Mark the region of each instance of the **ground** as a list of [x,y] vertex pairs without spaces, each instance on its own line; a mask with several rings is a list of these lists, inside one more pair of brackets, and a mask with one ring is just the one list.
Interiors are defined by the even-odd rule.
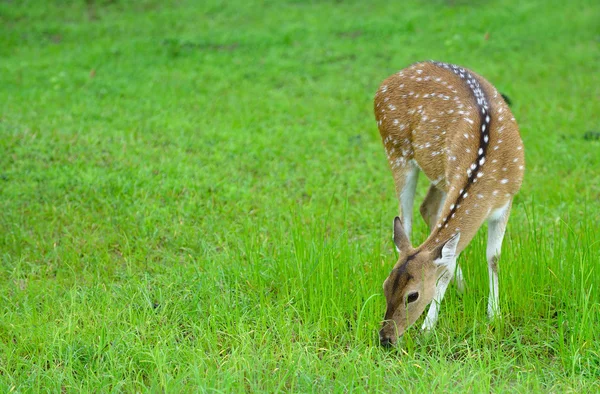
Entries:
[[[600,130],[600,3],[593,1],[373,1],[369,2],[237,1],[13,1],[0,1],[0,386],[3,391],[279,391],[442,391],[591,392],[600,390],[600,227],[600,141],[587,138]],[[523,188],[516,198],[500,262],[501,320],[491,323],[486,319],[487,275],[483,230],[460,257],[467,288],[462,298],[451,285],[443,304],[437,329],[427,336],[413,327],[394,351],[378,347],[377,330],[386,308],[381,286],[397,258],[391,241],[392,219],[398,213],[393,183],[371,109],[374,93],[382,79],[413,62],[429,59],[459,64],[479,72],[510,97],[525,145],[527,168]],[[417,215],[413,244],[426,238],[426,225]],[[416,199],[423,199],[427,186],[422,176]]]

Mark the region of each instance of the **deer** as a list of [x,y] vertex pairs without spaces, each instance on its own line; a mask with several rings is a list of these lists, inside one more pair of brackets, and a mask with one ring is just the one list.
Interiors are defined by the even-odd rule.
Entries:
[[[521,187],[525,168],[524,150],[517,123],[503,96],[483,77],[464,67],[436,61],[427,61],[413,64],[385,79],[377,90],[374,101],[375,117],[394,180],[400,215],[393,220],[393,241],[398,252],[398,260],[383,284],[386,311],[379,335],[380,344],[386,347],[394,346],[407,329],[415,323],[430,304],[422,326],[423,331],[431,331],[437,323],[441,303],[450,281],[454,280],[460,293],[464,288],[463,274],[456,260],[487,219],[488,225],[486,256],[489,278],[488,318],[492,320],[500,317],[498,267],[502,244],[514,197]],[[430,183],[426,196],[420,207],[420,213],[431,231],[421,246],[413,247],[410,241],[413,221],[413,208],[419,172],[424,172]]]

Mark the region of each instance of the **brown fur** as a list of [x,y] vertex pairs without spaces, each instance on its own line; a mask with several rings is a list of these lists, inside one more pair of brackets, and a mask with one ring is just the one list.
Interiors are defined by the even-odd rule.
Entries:
[[[394,342],[397,335],[402,333],[417,320],[424,310],[434,295],[435,283],[439,272],[433,264],[430,251],[424,253],[417,253],[414,259],[406,262],[406,257],[402,256],[384,283],[384,293],[387,300],[387,307],[384,319],[390,324],[384,324],[380,333],[380,337],[389,338]],[[419,299],[409,305],[406,301],[406,296],[412,292],[419,292]]]
[[[407,173],[413,161],[433,184],[421,208],[422,215],[432,230],[427,240],[414,250],[409,243],[399,246],[400,258],[384,285],[388,302],[388,311],[382,333],[395,342],[394,329],[400,334],[421,315],[427,305],[432,300],[436,281],[441,272],[432,262],[443,245],[456,233],[460,233],[456,256],[467,246],[483,223],[493,211],[509,204],[521,185],[525,167],[523,146],[514,117],[500,94],[489,82],[471,71],[466,70],[479,84],[489,106],[486,114],[491,118],[488,131],[489,141],[484,151],[485,161],[476,171],[483,173],[470,179],[469,169],[474,162],[478,162],[482,122],[481,108],[473,91],[458,74],[429,62],[415,64],[386,79],[381,85],[375,97],[375,116],[393,175],[398,195],[403,190]],[[407,313],[405,297],[417,287],[422,293],[417,302],[410,304]],[[403,278],[400,285],[393,292],[389,285],[402,266]],[[447,196],[441,210],[438,209],[442,190]],[[415,254],[413,260],[405,261],[410,253]]]

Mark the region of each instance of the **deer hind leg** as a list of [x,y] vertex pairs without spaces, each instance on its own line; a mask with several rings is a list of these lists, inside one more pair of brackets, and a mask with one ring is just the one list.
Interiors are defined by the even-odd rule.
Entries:
[[403,167],[403,171],[398,171],[394,173],[394,177],[399,200],[399,209],[401,213],[406,235],[410,239],[412,229],[413,209],[415,195],[419,170],[418,166],[411,160]]
[[512,199],[505,206],[492,212],[488,220],[488,237],[486,255],[488,266],[490,294],[489,295],[487,312],[490,319],[494,319],[500,315],[499,302],[498,269],[498,262],[501,252],[501,248],[512,204]]

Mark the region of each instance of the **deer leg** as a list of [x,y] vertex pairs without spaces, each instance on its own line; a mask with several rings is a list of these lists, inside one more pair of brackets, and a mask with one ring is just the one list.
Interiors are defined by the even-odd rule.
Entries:
[[[441,302],[444,297],[447,288],[453,276],[453,272],[449,271],[445,271],[440,277],[437,282],[435,292],[434,298],[430,306],[426,317],[422,326],[422,330],[427,331],[432,330],[435,326],[438,319],[440,306]],[[456,255],[456,260],[458,257]]]
[[430,231],[433,229],[441,213],[441,209],[446,197],[446,193],[438,189],[432,184],[429,188],[428,192],[423,202],[420,207],[420,211],[421,215],[429,227]]
[[488,316],[492,320],[500,315],[499,302],[498,269],[498,262],[501,252],[501,248],[512,204],[512,199],[504,207],[494,210],[488,219],[488,237],[486,255],[488,266],[490,292],[489,296],[487,312]]
[[[442,208],[446,198],[446,193],[443,191],[437,188],[432,184],[429,189],[427,194],[423,202],[420,207],[420,212],[423,218],[429,227],[430,231],[432,230],[440,217]],[[460,266],[456,265],[456,269],[454,275],[454,280],[457,286],[459,293],[464,293],[464,278]]]
[[[399,196],[399,206],[406,235],[410,239],[412,228],[413,208],[419,169],[412,161],[408,163],[406,170],[403,175],[396,178],[396,185]],[[403,179],[397,179],[401,177]]]
[[465,284],[463,274],[461,269],[459,265],[457,263],[454,278],[454,283],[456,284],[458,293],[463,294],[465,290]]

